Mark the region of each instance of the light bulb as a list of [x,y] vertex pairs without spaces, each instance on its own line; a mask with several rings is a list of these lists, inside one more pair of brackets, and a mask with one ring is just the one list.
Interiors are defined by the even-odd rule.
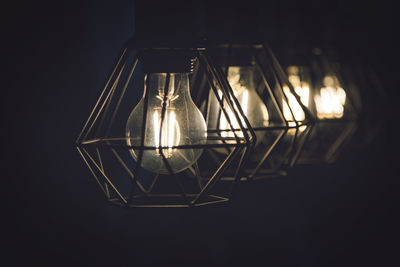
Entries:
[[[305,115],[304,111],[294,95],[292,93],[288,86],[284,84],[283,89],[285,96],[286,94],[287,102],[284,96],[283,98],[283,114],[286,120],[288,120],[288,125],[291,127],[297,126],[295,121],[302,121],[305,119]],[[287,68],[288,75],[288,79],[290,83],[293,87],[295,92],[299,97],[303,105],[307,107],[309,106],[310,86],[306,81],[302,81],[299,72],[299,68],[296,66],[291,66]],[[299,127],[300,132],[304,131],[307,127],[304,125]],[[294,131],[290,131],[289,129],[288,133],[291,134],[296,132]]]
[[[165,86],[168,81],[166,73],[152,73],[145,76],[145,84],[149,84],[147,89],[146,87],[143,97],[148,89],[148,97],[145,135],[142,138],[142,124],[144,113],[145,101],[144,96],[137,105],[132,111],[127,121],[126,128],[127,144],[130,146],[140,146],[144,137],[144,147],[152,147],[155,149],[144,149],[142,157],[141,166],[146,169],[152,172],[164,174],[170,173],[164,162],[163,155],[175,174],[189,168],[201,155],[204,149],[200,148],[177,148],[177,146],[194,145],[202,145],[206,143],[207,139],[207,131],[205,121],[200,111],[191,99],[189,88],[189,79],[187,73],[170,73],[168,89],[165,91]],[[131,156],[138,161],[139,149],[130,149]],[[164,119],[162,120],[163,107],[165,104]]]
[[[263,139],[262,132],[258,131],[261,128],[269,126],[269,115],[265,105],[255,90],[253,78],[253,71],[252,67],[246,66],[230,66],[228,69],[228,81],[241,107],[244,114],[255,131],[258,143]],[[221,117],[219,123],[219,127],[222,137],[234,137],[234,133],[232,131],[227,119],[223,113],[221,113]],[[227,113],[234,129],[240,129],[239,124],[229,106],[227,109]],[[243,137],[241,130],[238,134],[239,137]],[[222,96],[222,91],[218,92],[220,99]],[[241,117],[242,125],[245,125],[243,117]]]
[[346,99],[346,94],[344,90],[340,85],[336,77],[328,75],[323,78],[323,85],[321,89],[320,88],[320,93],[314,96],[314,100],[316,105],[317,113],[317,117],[320,119],[328,119],[339,118],[343,117],[344,106]]

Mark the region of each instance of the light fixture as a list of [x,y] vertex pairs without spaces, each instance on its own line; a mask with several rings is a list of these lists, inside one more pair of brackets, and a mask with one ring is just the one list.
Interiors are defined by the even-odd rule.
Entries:
[[[238,180],[240,168],[246,157],[254,135],[234,95],[223,79],[222,75],[207,56],[203,47],[185,44],[164,45],[139,42],[132,38],[127,44],[94,108],[77,140],[77,148],[109,202],[128,207],[181,207],[200,206],[225,202],[230,200],[233,187]],[[206,108],[200,112],[198,103],[193,101],[191,97],[194,82],[191,76],[194,67],[206,75],[207,94],[215,94],[217,111],[225,115],[227,128],[224,135],[219,127],[214,127],[209,122],[210,117]],[[223,155],[218,163],[208,160],[218,148],[231,151]],[[219,183],[228,170],[234,173],[232,183]]]
[[353,94],[352,98],[355,99],[354,104],[359,116],[358,117],[358,126],[356,132],[347,147],[356,149],[370,145],[371,143],[375,141],[381,132],[390,121],[389,102],[387,94],[382,82],[378,74],[368,61],[368,59],[353,51],[352,50],[349,56],[350,50],[349,53],[345,53],[341,58],[341,76],[344,82],[349,89],[348,92]]
[[345,83],[341,75],[341,66],[336,58],[323,51],[319,48],[315,48],[310,52],[305,52],[306,49],[300,50],[288,56],[284,57],[284,61],[285,68],[291,82],[304,105],[310,110],[315,118],[315,123],[299,157],[297,163],[301,164],[314,163],[329,163],[335,161],[356,130],[359,112],[357,108],[360,101],[356,90],[351,90],[352,88]]
[[[304,104],[300,101],[300,97],[295,93],[295,89],[288,79],[270,48],[264,44],[241,43],[235,44],[223,44],[211,45],[210,53],[224,74],[224,78],[238,100],[239,106],[255,132],[256,140],[251,148],[249,157],[242,169],[242,180],[267,178],[286,175],[286,169],[294,165],[309,132],[312,121],[312,117]],[[228,108],[228,116],[218,111],[218,102],[215,94],[208,94],[209,90],[204,82],[200,89],[196,90],[198,99],[203,102],[209,118],[208,125],[220,129],[221,135],[227,137],[232,136],[233,132],[229,132],[228,118],[237,129],[239,122],[231,118],[233,114]],[[219,157],[230,153],[230,149],[214,149],[214,158],[218,162]],[[233,171],[230,177],[225,177],[226,180],[233,179]],[[198,73],[199,81],[202,76]]]

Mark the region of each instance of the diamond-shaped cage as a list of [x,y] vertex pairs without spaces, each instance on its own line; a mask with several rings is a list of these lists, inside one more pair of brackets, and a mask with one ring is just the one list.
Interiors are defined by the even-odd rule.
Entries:
[[356,131],[349,144],[347,147],[352,148],[360,148],[371,144],[379,135],[389,121],[390,120],[389,103],[387,93],[379,76],[375,69],[371,65],[367,58],[362,57],[354,52],[352,56],[347,56],[345,62],[341,56],[341,76],[349,92],[355,94],[354,99],[355,107],[358,113],[358,123]]
[[[215,67],[203,48],[185,48],[167,47],[138,48],[132,40],[125,47],[108,81],[76,142],[78,150],[96,181],[110,203],[130,207],[184,207],[199,206],[222,203],[230,200],[234,186],[238,182],[240,170],[253,139],[253,132],[236,100],[235,96],[222,78],[222,74]],[[228,109],[237,125],[228,119],[228,135],[222,134],[220,129],[213,127],[208,123],[209,117],[206,109],[200,109],[207,126],[205,143],[199,143],[188,141],[183,145],[177,138],[177,130],[169,135],[178,140],[171,146],[166,146],[162,141],[163,131],[168,131],[162,124],[167,122],[165,101],[160,101],[160,107],[156,109],[161,113],[159,133],[160,140],[151,146],[147,141],[148,117],[157,111],[146,106],[149,101],[149,78],[143,67],[145,59],[141,56],[144,52],[164,55],[178,53],[190,54],[197,69],[206,75],[205,83],[209,84],[209,93],[216,96],[218,111],[227,115]],[[144,103],[140,120],[142,132],[139,136],[139,141],[127,135],[126,128],[127,121],[133,109],[140,101]],[[178,171],[173,168],[171,158],[165,155],[171,151],[184,159],[184,156],[202,150],[201,156],[183,171]],[[155,172],[144,168],[144,155],[150,152],[155,153],[166,172],[159,171]],[[166,78],[160,88],[167,96],[173,73],[165,73]],[[226,149],[230,151],[219,158],[219,163],[209,160],[217,149]],[[228,169],[234,178],[231,183],[221,183],[221,178],[225,176]],[[187,116],[186,124],[190,125],[191,119],[183,106],[178,116]],[[192,95],[194,87],[194,77],[190,73],[189,78]],[[194,103],[199,107],[199,102],[194,99]],[[187,126],[181,124],[181,129]]]
[[320,48],[311,50],[294,52],[291,57],[287,57],[284,63],[284,67],[289,77],[295,83],[294,86],[307,86],[310,90],[309,96],[305,104],[311,112],[315,119],[315,123],[311,130],[303,149],[296,163],[303,164],[331,163],[336,161],[341,152],[349,141],[357,128],[359,113],[359,109],[361,106],[360,98],[357,89],[344,80],[342,76],[343,72],[342,66],[335,57],[325,54]]
[[[267,178],[285,175],[288,168],[294,165],[313,123],[312,117],[307,108],[301,101],[269,46],[265,44],[217,44],[210,49],[210,53],[223,74],[225,80],[235,95],[244,114],[255,133],[256,139],[250,150],[250,155],[243,166],[242,175],[242,180]],[[214,127],[222,130],[226,128],[226,118],[224,114],[217,112],[217,102],[214,94],[209,94],[208,85],[204,81],[206,76],[195,69],[198,87],[196,98],[202,105],[203,109],[207,110],[209,117],[208,122]],[[229,150],[215,149],[213,158],[218,162]],[[233,179],[233,172],[231,171],[228,176],[223,178],[226,180]]]

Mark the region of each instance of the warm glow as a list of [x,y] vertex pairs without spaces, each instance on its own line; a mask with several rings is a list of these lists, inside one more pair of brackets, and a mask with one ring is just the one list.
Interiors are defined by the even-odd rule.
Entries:
[[[226,107],[226,111],[231,123],[232,123],[233,129],[240,129],[239,124],[235,117],[233,111],[229,108],[231,107]],[[220,122],[220,129],[232,130],[231,129],[229,123],[227,119],[223,113],[221,113]],[[221,134],[222,137],[234,137],[234,135],[233,131],[222,131]],[[218,94],[221,99],[222,97],[222,91],[218,91]],[[243,134],[241,130],[238,134],[239,137],[243,137]],[[244,114],[247,115],[247,110],[243,109]],[[242,117],[242,125],[244,124],[244,120]],[[247,98],[245,104],[247,108]],[[241,98],[242,100],[243,98],[243,94]]]
[[346,100],[346,94],[344,90],[338,84],[336,77],[326,76],[323,81],[323,86],[320,90],[320,94],[316,94],[314,97],[315,102],[317,111],[317,117],[320,119],[327,119],[340,118],[343,116],[345,100]]
[[[287,85],[282,87],[287,99],[283,99],[283,114],[286,120],[288,120],[289,126],[292,127],[296,126],[296,121],[303,121],[305,118],[305,114],[301,106]],[[288,79],[293,87],[295,92],[299,97],[302,104],[307,107],[309,106],[310,87],[308,83],[300,80],[299,71],[298,67],[294,66],[290,66],[288,69]],[[306,126],[300,126],[298,130],[303,131],[306,129]]]
[[[289,126],[296,126],[295,120],[298,121],[303,121],[305,118],[305,114],[301,106],[297,101],[296,97],[292,94],[289,88],[290,87],[284,86],[283,89],[288,101],[289,102],[283,101],[283,112],[285,119],[289,121]],[[306,106],[308,105],[309,91],[309,87],[296,87],[295,90],[296,93],[300,98],[303,104]]]
[[[170,80],[171,86],[168,92],[165,103],[166,105],[165,110],[164,119],[161,123],[161,115],[162,107],[155,110],[153,114],[153,119],[155,147],[159,148],[162,147],[168,147],[168,149],[163,149],[163,153],[166,158],[170,158],[173,154],[174,149],[171,147],[179,145],[180,135],[180,128],[178,123],[176,120],[176,115],[174,109],[175,108],[171,108],[171,103],[180,96],[178,95],[173,96],[175,90],[174,86],[175,82],[174,75],[171,75]],[[155,96],[161,101],[161,106],[163,105],[164,99],[164,92],[161,90],[159,90],[159,95]],[[156,149],[157,153],[159,153],[159,149]],[[160,129],[161,131],[161,140],[160,137]]]
[[[161,127],[161,115],[157,110],[153,112],[154,133],[155,147],[159,148],[162,147],[166,147],[169,149],[163,149],[163,153],[166,158],[172,157],[174,149],[171,147],[179,145],[180,136],[180,132],[179,125],[176,120],[176,116],[174,110],[166,110],[164,120]],[[161,130],[161,145],[160,142],[160,128]],[[157,153],[159,153],[159,149],[157,149]]]
[[[243,73],[241,77],[240,68],[242,67],[235,67],[229,67],[228,74],[228,81],[239,103],[244,114],[249,120],[253,127],[264,127],[268,126],[269,122],[269,115],[267,109],[262,101],[252,86],[247,87],[242,84],[244,83],[241,79],[245,80],[246,79],[250,80],[252,77],[248,77]],[[233,137],[235,136],[231,128],[227,119],[223,113],[221,115],[219,125],[220,129],[226,129],[231,131],[222,131],[221,134],[222,137]],[[234,115],[233,111],[228,107],[226,107],[226,112],[231,122],[234,129],[240,129],[239,124]],[[222,92],[218,90],[218,94],[221,99],[222,96]],[[239,137],[243,137],[243,133],[240,131],[238,134]],[[245,125],[243,117],[241,119],[242,125]],[[245,81],[249,84],[253,81]],[[236,107],[235,103],[232,104],[237,108]],[[258,114],[251,114],[253,113],[260,113]]]
[[[145,76],[145,84],[143,97],[135,107],[130,114],[126,126],[127,145],[132,147],[129,151],[134,160],[142,167],[147,170],[154,173],[165,174],[178,173],[188,168],[197,161],[202,154],[204,149],[200,147],[193,147],[193,149],[182,149],[181,146],[187,146],[204,145],[207,141],[207,127],[203,115],[193,102],[190,96],[189,77],[188,73],[150,73]],[[164,161],[167,157],[168,161]]]

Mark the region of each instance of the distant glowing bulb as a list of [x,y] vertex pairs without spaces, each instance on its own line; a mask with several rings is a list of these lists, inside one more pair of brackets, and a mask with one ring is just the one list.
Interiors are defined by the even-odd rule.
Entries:
[[[239,103],[244,114],[248,119],[252,127],[256,130],[257,142],[259,142],[263,136],[261,134],[257,129],[269,126],[269,117],[268,110],[255,90],[253,82],[253,73],[251,67],[230,66],[228,70],[228,81]],[[219,125],[222,137],[235,137],[234,133],[231,128],[227,119],[223,113],[221,114]],[[228,106],[227,110],[227,114],[231,122],[234,129],[240,129],[239,124],[231,109]],[[243,138],[243,134],[241,131],[237,135]],[[218,92],[220,99],[222,96],[222,91]],[[242,125],[245,125],[243,117],[241,117]],[[233,107],[237,108],[235,103]]]
[[[283,114],[288,123],[290,127],[296,126],[296,121],[303,121],[305,118],[305,114],[303,109],[287,85],[283,87],[283,91],[286,96],[287,100],[283,96]],[[298,67],[294,66],[290,66],[288,69],[288,79],[291,84],[294,88],[295,93],[299,96],[300,100],[303,105],[307,107],[309,106],[310,88],[308,83],[301,80]],[[299,127],[299,131],[304,131],[307,127],[304,125]],[[288,132],[291,133],[291,131]]]
[[343,117],[344,110],[344,106],[346,99],[346,94],[343,88],[339,86],[339,84],[336,77],[330,76],[325,76],[323,80],[323,87],[321,88],[319,94],[314,95],[314,100],[316,105],[317,113],[317,117],[320,119],[328,119],[339,118]]

